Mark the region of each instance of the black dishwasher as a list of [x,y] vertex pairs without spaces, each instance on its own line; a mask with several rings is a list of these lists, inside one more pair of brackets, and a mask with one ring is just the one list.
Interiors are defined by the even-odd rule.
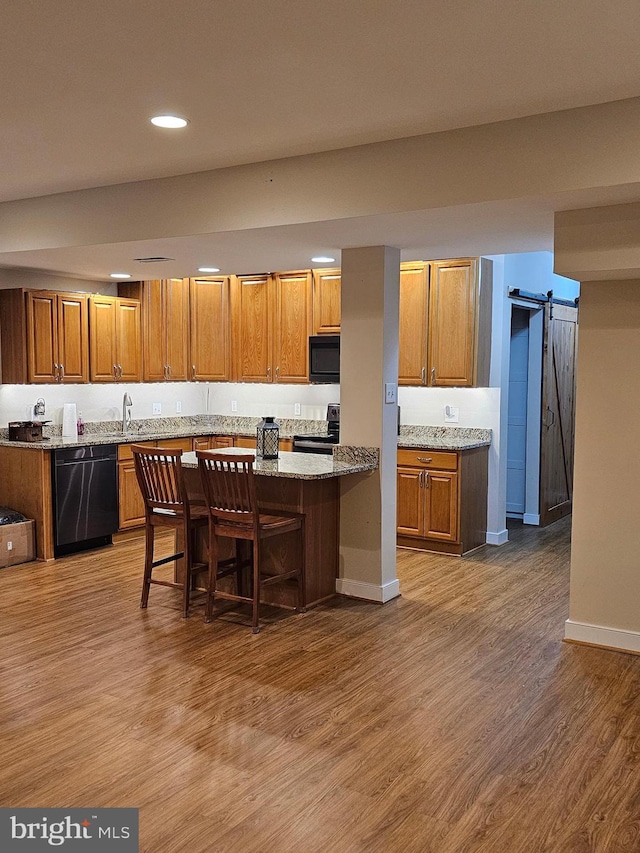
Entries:
[[118,529],[117,446],[111,444],[59,449],[54,451],[53,466],[54,540],[54,554],[57,556],[112,543],[112,534]]

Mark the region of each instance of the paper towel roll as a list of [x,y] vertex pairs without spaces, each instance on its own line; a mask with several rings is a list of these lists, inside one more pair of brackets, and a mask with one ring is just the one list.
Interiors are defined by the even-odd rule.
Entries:
[[62,437],[77,438],[77,408],[75,403],[64,403],[63,412]]

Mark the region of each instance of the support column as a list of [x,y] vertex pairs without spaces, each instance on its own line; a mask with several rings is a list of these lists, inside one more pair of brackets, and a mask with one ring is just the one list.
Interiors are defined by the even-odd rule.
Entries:
[[579,309],[570,609],[564,633],[567,640],[640,653],[640,426],[640,205],[617,206],[556,214],[556,271],[582,280]]
[[[382,603],[400,595],[396,572],[396,477],[397,455],[397,398],[400,252],[396,248],[378,246],[344,250],[342,254],[341,385],[341,443],[380,448],[380,467],[376,472],[341,479],[340,567],[337,592]],[[390,382],[396,387],[396,403],[385,403],[385,386]]]

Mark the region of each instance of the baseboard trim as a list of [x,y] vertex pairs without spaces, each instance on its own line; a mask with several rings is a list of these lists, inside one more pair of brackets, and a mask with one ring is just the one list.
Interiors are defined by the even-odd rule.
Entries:
[[525,524],[539,526],[540,524],[540,515],[531,513],[523,513],[523,523]]
[[640,632],[618,629],[578,622],[567,618],[565,625],[565,641],[577,643],[636,654],[640,654]]
[[400,595],[399,581],[396,579],[386,584],[379,585],[345,579],[336,579],[336,592],[343,595],[382,604],[394,599]]
[[495,545],[497,546],[505,544],[508,542],[508,531],[509,530],[505,529],[497,532],[487,531],[486,536],[486,543],[491,545]]

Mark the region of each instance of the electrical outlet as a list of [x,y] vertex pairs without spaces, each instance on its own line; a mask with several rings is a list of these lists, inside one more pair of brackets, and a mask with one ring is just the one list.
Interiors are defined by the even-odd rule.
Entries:
[[385,404],[392,404],[397,403],[397,383],[385,383]]
[[236,400],[232,400],[231,403],[231,412],[237,412],[237,402]]
[[12,541],[8,541],[7,544],[7,550],[11,551],[12,549],[13,551],[13,545]]
[[446,405],[444,409],[445,416],[444,421],[451,423],[455,423],[459,422],[459,408],[454,406]]
[[182,411],[182,406],[181,401],[176,401],[176,413],[181,413]]
[[162,410],[162,407],[160,402],[154,402],[152,405],[152,414],[155,415],[160,415]]
[[295,403],[294,406],[294,416],[300,416],[301,414],[301,404],[299,403]]

